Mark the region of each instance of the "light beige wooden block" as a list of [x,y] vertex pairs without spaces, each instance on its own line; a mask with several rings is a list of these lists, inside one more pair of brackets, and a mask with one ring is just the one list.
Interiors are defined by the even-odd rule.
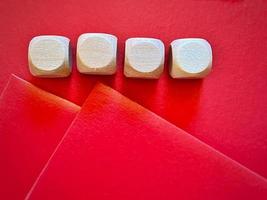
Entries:
[[190,38],[186,39],[180,39],[174,40],[171,44],[170,73],[171,77],[176,78],[202,78],[206,76],[210,73],[212,66],[212,49],[208,41],[198,38]]
[[126,41],[125,53],[124,70],[125,77],[144,78],[156,79],[159,78],[163,71],[164,65],[164,45],[161,40],[152,38],[131,38]]
[[77,68],[80,73],[90,74],[109,75],[116,73],[116,67],[117,45],[117,38],[113,35],[101,33],[87,33],[82,35],[78,38],[77,49]]
[[70,75],[71,71],[71,52],[70,41],[68,38],[61,36],[47,35],[39,36],[35,37],[30,41],[28,51],[28,58],[29,68],[32,75],[40,77],[65,77]]

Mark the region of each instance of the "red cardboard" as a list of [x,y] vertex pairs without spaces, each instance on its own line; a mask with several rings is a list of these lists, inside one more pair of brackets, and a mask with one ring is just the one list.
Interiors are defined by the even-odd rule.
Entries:
[[205,144],[194,137],[173,125],[158,116],[106,86],[98,84],[90,94],[77,117],[67,132],[29,193],[26,199],[63,199],[126,200],[146,200],[150,199],[157,200],[184,200],[200,199],[211,200],[234,200],[238,199],[247,200],[255,199],[259,200],[267,198],[267,181],[263,178]]
[[44,91],[17,77],[12,75],[5,89],[0,97],[0,173],[0,199],[23,199],[26,195],[60,140],[79,110],[80,107],[66,100]]

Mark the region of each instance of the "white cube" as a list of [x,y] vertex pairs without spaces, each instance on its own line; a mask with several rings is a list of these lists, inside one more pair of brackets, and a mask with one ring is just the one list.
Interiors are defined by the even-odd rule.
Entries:
[[113,35],[101,33],[87,33],[82,35],[78,38],[77,49],[77,67],[79,72],[86,74],[91,74],[110,75],[115,73],[116,71],[117,44],[117,38]]
[[125,77],[144,78],[156,79],[159,78],[163,71],[164,65],[164,45],[161,40],[152,38],[131,38],[126,41],[125,53],[124,70]]
[[68,38],[61,36],[47,35],[39,36],[35,37],[30,41],[28,51],[28,56],[29,68],[32,75],[40,77],[65,77],[70,75],[71,71],[71,52],[70,41]]
[[170,73],[171,77],[176,78],[202,78],[206,76],[210,73],[212,66],[212,49],[208,41],[203,39],[197,38],[190,38],[186,39],[180,39],[174,40],[171,44],[171,52]]

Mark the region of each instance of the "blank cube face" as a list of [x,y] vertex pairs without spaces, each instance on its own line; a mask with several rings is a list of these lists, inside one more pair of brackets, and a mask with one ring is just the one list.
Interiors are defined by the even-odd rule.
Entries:
[[160,40],[151,38],[131,38],[126,41],[125,54],[124,71],[125,77],[144,78],[148,78],[155,79],[159,78],[163,71],[164,65],[164,44]]
[[174,40],[171,44],[171,52],[170,73],[171,77],[176,78],[202,78],[206,76],[210,73],[212,66],[212,50],[210,44],[205,39],[191,38],[188,39],[182,39]]
[[97,33],[86,33],[88,34],[83,34],[78,38],[77,49],[77,66],[79,73],[92,74],[110,75],[116,73],[116,66],[117,44],[117,37],[109,34]]
[[30,42],[28,52],[28,56],[29,68],[32,75],[40,77],[65,77],[70,75],[71,71],[71,64],[70,41],[68,38],[61,36],[38,36],[33,38]]

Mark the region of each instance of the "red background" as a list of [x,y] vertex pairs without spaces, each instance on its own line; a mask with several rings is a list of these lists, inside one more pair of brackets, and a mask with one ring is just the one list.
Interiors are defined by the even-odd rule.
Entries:
[[[265,161],[267,157],[267,63],[267,19],[267,2],[263,0],[185,0],[175,1],[171,0],[113,1],[98,0],[94,1],[79,0],[59,1],[55,0],[13,1],[1,0],[0,5],[0,56],[1,66],[0,77],[0,93],[4,88],[10,74],[13,73],[48,91],[81,105],[91,90],[96,81],[101,81],[183,129],[227,155],[267,178],[267,165]],[[166,61],[164,75],[158,80],[127,79],[123,75],[124,42],[129,37],[153,37],[161,39],[165,43],[167,59],[169,45],[171,41],[178,38],[193,37],[201,37],[206,39],[212,44],[214,57],[213,72],[205,80],[174,80],[168,74]],[[73,73],[69,78],[59,79],[43,79],[31,77],[27,65],[27,52],[28,44],[32,37],[44,34],[55,34],[70,37],[73,48]],[[98,76],[82,75],[77,72],[75,58],[76,43],[79,35],[86,32],[104,32],[114,34],[119,38],[118,65],[118,73],[114,76]]]

